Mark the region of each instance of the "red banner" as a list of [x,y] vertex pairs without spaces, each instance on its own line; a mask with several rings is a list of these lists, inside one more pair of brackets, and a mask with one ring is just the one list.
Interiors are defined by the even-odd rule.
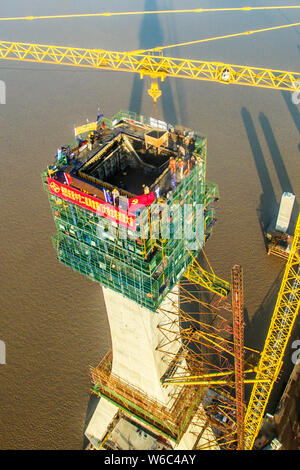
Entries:
[[61,183],[51,178],[47,178],[47,180],[50,192],[58,197],[73,203],[85,209],[96,213],[99,215],[131,229],[136,230],[136,217],[128,214],[128,213],[117,208],[112,205],[84,193]]
[[138,196],[134,198],[131,198],[127,201],[129,202],[128,207],[128,211],[132,212],[142,207],[150,205],[154,202],[156,197],[155,196],[154,192],[151,192],[151,193]]

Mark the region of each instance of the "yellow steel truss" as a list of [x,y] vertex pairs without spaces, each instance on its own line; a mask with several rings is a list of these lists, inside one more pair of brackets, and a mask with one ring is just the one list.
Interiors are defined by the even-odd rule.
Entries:
[[107,51],[99,49],[88,49],[16,42],[0,41],[0,59],[63,65],[86,67],[107,70],[139,73],[142,79],[145,75],[163,80],[167,77],[174,77],[185,78],[230,84],[236,84],[274,89],[294,91],[300,89],[300,73],[239,65],[226,64],[219,62],[212,62],[188,59],[165,57],[157,53],[156,55],[138,53]]
[[295,229],[294,239],[286,266],[281,286],[276,303],[262,354],[260,359],[256,376],[257,383],[253,387],[245,418],[245,449],[252,449],[256,437],[262,423],[264,414],[273,385],[280,371],[284,354],[300,305],[300,214]]
[[[193,261],[184,274],[184,277],[190,281],[203,287],[213,292],[222,297],[227,297],[231,289],[231,284],[224,280],[216,276],[213,271],[211,273],[203,269],[201,265],[197,261],[189,250],[188,250],[193,259]],[[204,251],[203,252],[208,263],[209,263]],[[210,265],[208,266],[212,269]]]

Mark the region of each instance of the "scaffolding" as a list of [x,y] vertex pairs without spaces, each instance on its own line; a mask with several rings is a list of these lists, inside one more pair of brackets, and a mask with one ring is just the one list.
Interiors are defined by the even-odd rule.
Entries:
[[176,393],[173,401],[173,405],[169,408],[148,396],[141,390],[128,383],[123,379],[111,373],[112,355],[111,350],[103,359],[96,368],[90,368],[92,380],[94,384],[93,393],[106,399],[111,402],[124,412],[135,419],[149,426],[175,443],[179,442],[190,423],[194,414],[197,410],[203,398],[204,389],[197,387],[182,387],[180,391]]
[[[196,236],[198,241],[193,249],[196,256],[210,235],[215,221],[214,202],[219,199],[218,189],[215,184],[206,181],[206,138],[195,135],[194,165],[187,163],[184,168],[184,177],[179,178],[168,199],[135,212],[137,222],[135,230],[125,228],[106,218],[101,218],[98,214],[63,199],[49,191],[48,170],[42,174],[44,187],[47,192],[57,231],[53,238],[53,243],[59,261],[79,272],[109,288],[119,292],[154,312],[168,293],[173,288],[192,262],[193,254],[185,249],[187,243]],[[131,127],[146,126],[146,130],[152,126],[163,127],[161,122],[131,113],[120,112],[111,121],[102,117],[100,125],[104,123],[106,129],[114,129],[124,125]],[[55,170],[64,170],[66,162],[56,161]],[[173,177],[168,167],[160,177],[165,179]],[[66,147],[71,154],[76,144],[75,141]],[[108,133],[103,147],[110,145]],[[98,160],[104,150],[99,150]],[[186,214],[185,207],[189,207],[190,211]],[[168,232],[163,232],[168,225]],[[171,224],[164,224],[167,220]]]
[[[163,383],[176,389],[192,387],[198,387],[202,392],[202,398],[201,405],[195,414],[194,421],[197,431],[196,449],[235,449],[237,444],[236,429],[236,401],[234,395],[235,384],[233,363],[234,353],[233,343],[229,340],[232,334],[232,327],[221,313],[214,310],[211,304],[199,300],[199,291],[195,292],[187,281],[181,281],[180,290],[181,305],[176,312],[164,309],[165,321],[159,328],[164,335],[165,341],[161,343],[159,350],[169,356],[170,367],[162,379]],[[175,339],[181,344],[181,355],[175,355],[170,352],[170,345]],[[180,334],[174,339],[172,326],[175,321],[179,325]],[[188,312],[184,309],[187,303],[191,308],[200,306],[200,310]],[[184,353],[185,363],[182,363],[181,358]]]

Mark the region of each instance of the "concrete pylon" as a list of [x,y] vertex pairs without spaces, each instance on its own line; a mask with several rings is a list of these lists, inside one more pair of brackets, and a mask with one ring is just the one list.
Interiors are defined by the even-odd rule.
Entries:
[[[183,349],[180,340],[179,322],[175,320],[179,305],[179,289],[176,285],[155,313],[131,300],[107,288],[103,288],[104,297],[110,326],[113,355],[111,375],[139,393],[142,401],[145,395],[152,403],[156,402],[158,407],[162,407],[169,412],[174,414],[174,387],[170,385],[164,385],[162,379],[170,367],[170,357],[175,357]],[[86,430],[86,436],[95,447],[99,448],[108,434],[108,429],[112,431],[120,407],[115,403],[102,396],[98,404]],[[186,431],[177,442],[168,439],[170,446],[176,449],[193,449],[199,433],[199,420],[205,422],[205,414],[201,403],[195,413],[196,418],[192,419]],[[166,339],[159,327],[168,323],[168,337],[170,341],[163,350],[159,348],[166,343]],[[128,441],[133,441],[133,433],[129,426],[122,426],[123,443],[125,447],[124,434],[128,433]],[[203,438],[214,442],[214,437],[210,428],[205,428],[203,432]],[[144,421],[139,424],[150,432],[154,431],[152,424]],[[185,359],[181,359],[181,366],[186,366]],[[139,420],[134,416],[132,421],[138,424]],[[141,449],[139,441],[136,448]],[[202,414],[203,418],[198,417]],[[160,434],[155,430],[156,434]]]

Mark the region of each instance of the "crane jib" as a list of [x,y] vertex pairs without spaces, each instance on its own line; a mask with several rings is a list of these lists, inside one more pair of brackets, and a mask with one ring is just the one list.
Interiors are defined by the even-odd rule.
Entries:
[[163,80],[167,77],[174,77],[215,82],[227,84],[234,84],[289,91],[294,92],[300,89],[300,73],[272,69],[205,61],[179,58],[166,57],[157,53],[157,55],[127,52],[106,51],[99,49],[87,49],[48,45],[0,41],[0,59],[81,67],[96,68],[106,70],[131,72],[140,74],[141,78],[148,76]]

